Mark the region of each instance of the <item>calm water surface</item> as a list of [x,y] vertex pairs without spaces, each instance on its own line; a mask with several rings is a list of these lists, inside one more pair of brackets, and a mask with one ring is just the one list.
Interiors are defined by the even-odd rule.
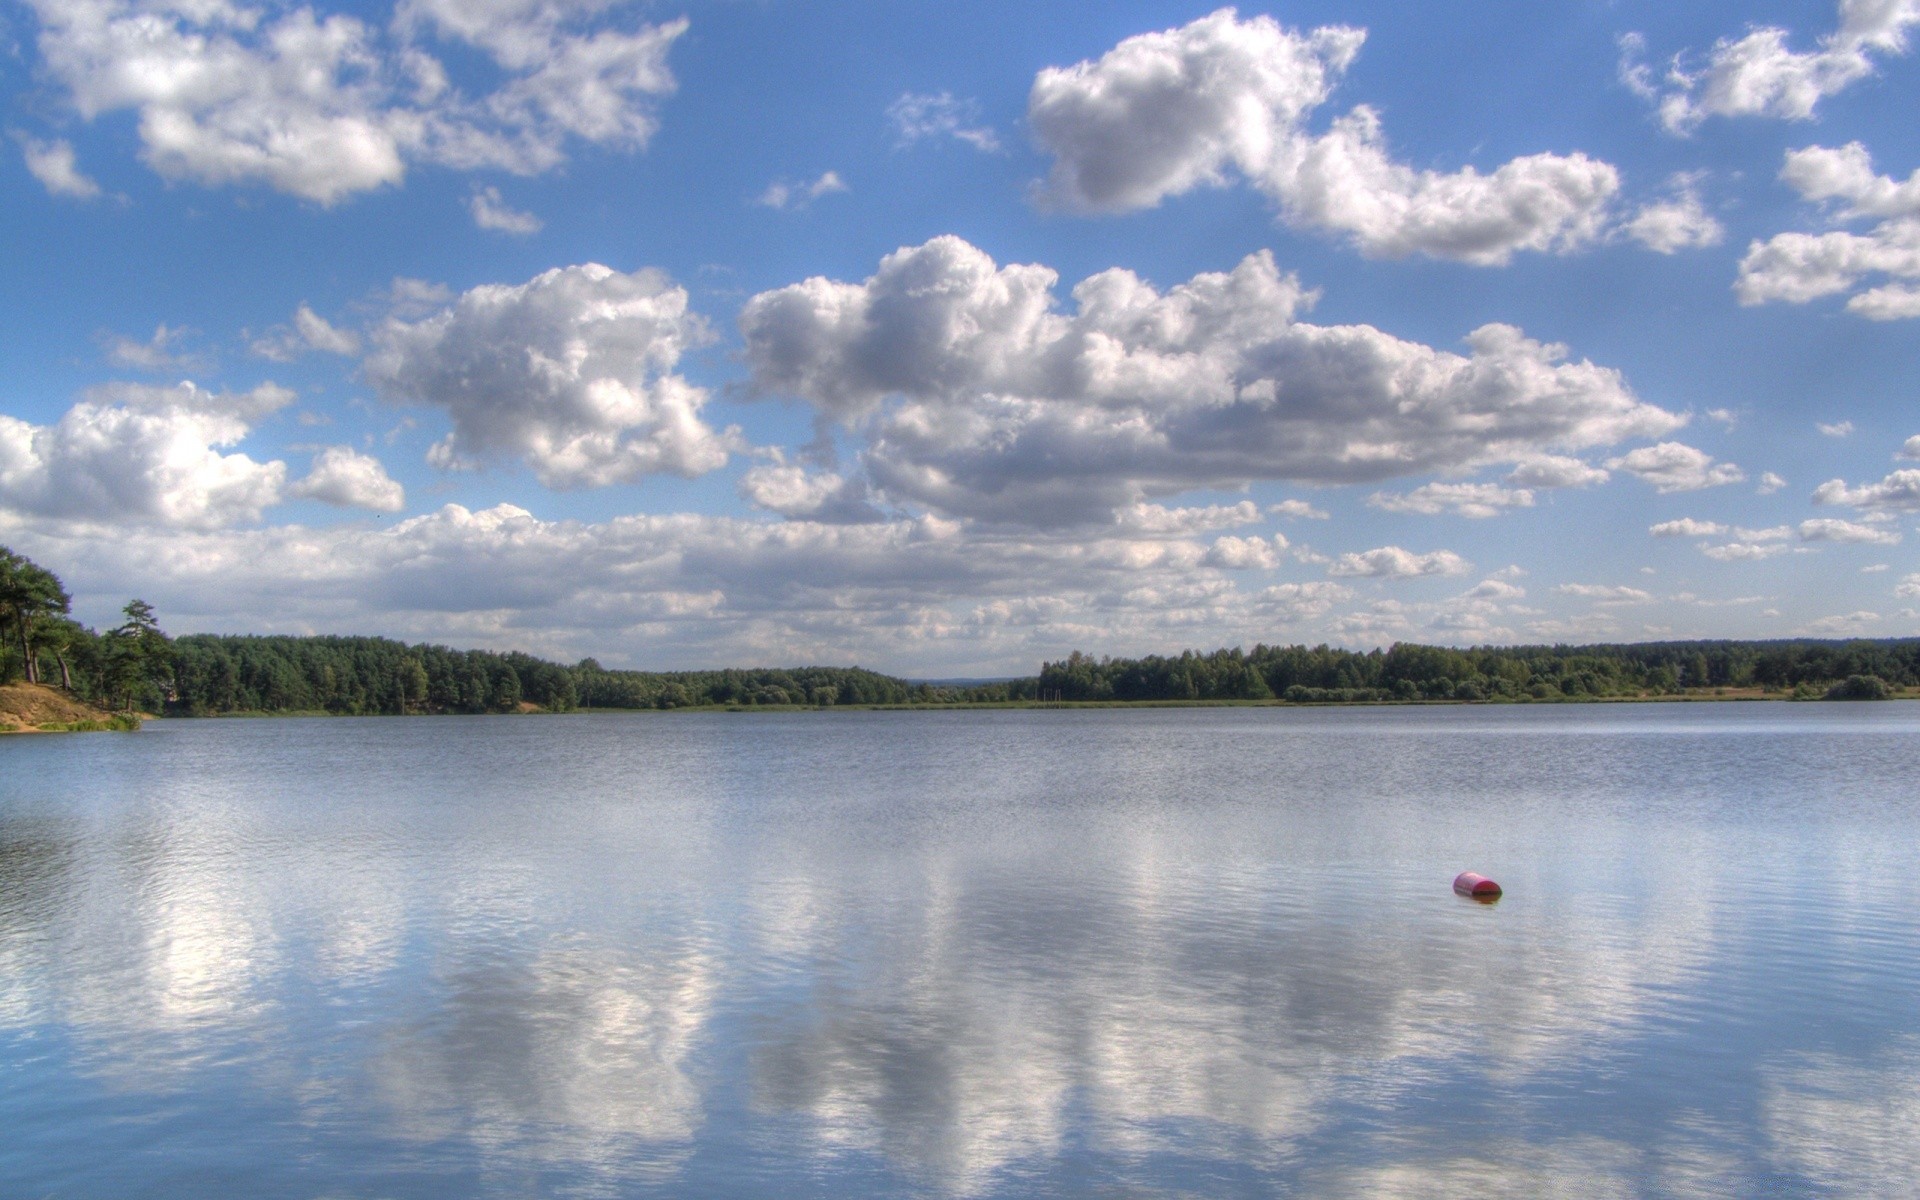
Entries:
[[[1028,1196],[1917,1196],[1920,1173],[1920,704],[800,714],[161,722],[138,734],[0,739],[0,1197]],[[1495,907],[1455,898],[1448,883],[1463,868],[1495,875],[1509,892]]]

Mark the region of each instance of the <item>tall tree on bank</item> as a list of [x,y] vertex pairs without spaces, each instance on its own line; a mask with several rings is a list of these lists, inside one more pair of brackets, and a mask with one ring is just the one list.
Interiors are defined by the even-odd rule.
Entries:
[[72,600],[53,573],[6,547],[0,545],[0,621],[8,626],[23,658],[26,682],[40,683],[35,646],[36,629],[45,620],[66,616]]
[[126,621],[107,635],[105,655],[109,690],[120,708],[132,709],[137,695],[151,691],[163,703],[175,698],[172,683],[174,655],[171,641],[159,628],[153,607],[141,599],[133,599],[122,609]]

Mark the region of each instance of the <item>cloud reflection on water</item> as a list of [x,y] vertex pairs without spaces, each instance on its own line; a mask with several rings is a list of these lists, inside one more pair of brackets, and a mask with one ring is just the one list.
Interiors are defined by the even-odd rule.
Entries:
[[[1454,837],[1445,820],[1420,826],[1364,795],[1335,810],[1129,800],[1045,808],[1009,825],[1005,806],[876,807],[860,785],[770,797],[706,749],[663,790],[632,782],[605,800],[565,789],[538,811],[494,798],[442,811],[386,801],[315,811],[306,800],[181,800],[79,815],[46,804],[0,808],[0,1064],[34,1041],[63,1073],[120,1096],[174,1096],[183,1121],[244,1123],[246,1112],[285,1112],[289,1152],[371,1154],[570,1191],[698,1187],[777,1193],[781,1181],[889,1178],[941,1195],[1037,1190],[1064,1170],[1104,1179],[1286,1180],[1316,1195],[1540,1195],[1743,1194],[1783,1180],[1851,1181],[1855,1192],[1920,1173],[1908,1135],[1920,1121],[1920,1043],[1875,1063],[1784,1026],[1750,1048],[1733,1044],[1765,1009],[1781,954],[1885,955],[1900,882],[1881,868],[1850,871],[1848,904],[1786,908],[1750,861],[1790,843],[1803,866],[1880,862],[1878,847],[1834,833],[1816,846],[1588,810],[1514,811],[1550,860],[1497,908],[1463,903],[1421,873],[1411,843]],[[909,769],[991,776],[949,747],[916,748]],[[1143,796],[1158,786],[1149,746],[1129,766]],[[1758,1092],[1751,1121],[1724,1098]],[[1657,900],[1639,894],[1638,878],[1663,880]],[[1689,1091],[1691,1071],[1722,1100]]]

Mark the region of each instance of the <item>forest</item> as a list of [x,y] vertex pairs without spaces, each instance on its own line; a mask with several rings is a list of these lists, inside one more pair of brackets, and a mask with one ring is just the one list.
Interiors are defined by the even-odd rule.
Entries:
[[71,598],[54,573],[0,546],[0,685],[19,679],[46,684],[106,709],[181,716],[308,713],[351,715],[698,708],[885,706],[1020,703],[1257,702],[1307,704],[1414,702],[1525,702],[1728,695],[1771,695],[1796,699],[1881,699],[1920,686],[1920,638],[1880,640],[1687,641],[1658,643],[1452,648],[1400,642],[1385,650],[1269,645],[1136,658],[1097,658],[1077,652],[1043,665],[1035,677],[962,685],[914,682],[855,667],[803,667],[666,672],[608,669],[590,657],[568,666],[527,655],[347,636],[165,635],[153,607],[136,598],[125,605],[123,623],[101,633],[71,619]]

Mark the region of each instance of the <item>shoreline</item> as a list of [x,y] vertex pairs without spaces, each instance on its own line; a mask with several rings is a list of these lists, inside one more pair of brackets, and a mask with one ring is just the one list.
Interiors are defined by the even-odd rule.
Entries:
[[[411,712],[405,713],[347,713],[318,710],[277,711],[245,710],[197,715],[160,715],[149,720],[177,721],[306,718],[562,717],[571,716],[706,714],[975,711],[984,710],[1105,710],[1177,708],[1286,708],[1295,709],[1543,706],[1633,704],[1818,703],[1873,703],[1865,700],[1828,700],[1825,696],[1797,697],[1789,690],[1727,689],[1721,694],[1694,693],[1629,696],[1408,700],[1290,701],[1282,699],[1176,699],[1044,701],[1032,700],[812,705],[690,705],[671,707],[580,707],[563,710],[532,708],[506,713]],[[1920,688],[1888,695],[1886,701],[1920,700]]]

